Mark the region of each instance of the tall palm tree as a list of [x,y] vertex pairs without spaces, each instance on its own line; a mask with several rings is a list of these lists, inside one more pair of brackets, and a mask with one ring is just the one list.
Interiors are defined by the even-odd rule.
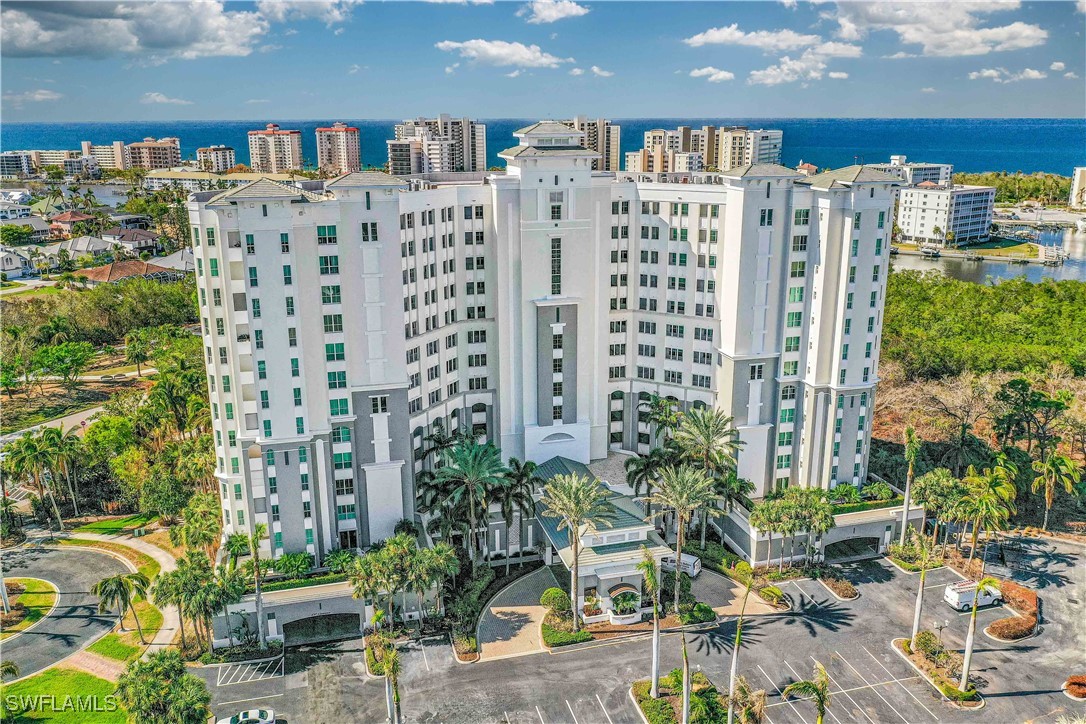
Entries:
[[28,476],[33,483],[43,504],[47,498],[51,500],[60,531],[64,530],[63,519],[51,489],[47,489],[44,481],[45,477],[45,472],[49,464],[52,454],[44,439],[40,435],[31,431],[25,433],[8,447],[8,458],[13,474],[17,477]]
[[540,502],[543,508],[543,516],[559,518],[558,531],[566,530],[572,550],[571,585],[574,632],[579,630],[579,563],[582,529],[588,527],[610,526],[610,522],[615,516],[614,508],[606,501],[609,494],[605,487],[589,477],[576,474],[558,474],[545,485]]
[[972,605],[969,626],[965,646],[961,677],[958,689],[963,693],[967,691],[968,681],[973,653],[976,625],[977,609],[981,591],[988,589],[999,589],[999,582],[996,578],[984,577],[978,582],[976,592]]
[[[655,486],[661,470],[670,464],[670,455],[664,448],[654,447],[647,454],[630,457],[625,461],[624,466],[628,482],[634,490],[634,495],[640,497],[643,489],[645,498],[651,498]],[[652,517],[651,502],[646,499],[646,511],[647,517]]]
[[959,516],[972,525],[971,548],[969,559],[970,565],[975,556],[980,530],[1000,529],[1003,525],[1016,510],[1014,502],[1016,491],[1013,481],[1006,472],[1004,468],[986,469],[978,473],[974,467],[970,465],[963,480],[968,490],[968,495],[960,501],[956,507]]
[[399,724],[401,717],[401,700],[399,686],[399,678],[401,671],[401,661],[394,643],[390,643],[385,650],[382,657],[382,668],[392,697],[392,724]]
[[376,554],[371,553],[356,558],[348,575],[348,579],[352,587],[352,597],[365,601],[372,601],[375,609],[374,618],[375,629],[379,624],[377,614],[381,613],[383,619],[383,610],[379,604],[378,598],[383,591],[383,573],[379,568]]
[[82,441],[75,428],[63,431],[59,428],[43,428],[41,432],[42,444],[48,449],[48,454],[51,459],[50,466],[54,479],[58,478],[58,473],[64,477],[72,502],[74,514],[79,515],[78,503],[76,490],[73,480],[73,474],[76,462],[82,458]]
[[733,693],[729,698],[729,710],[733,710],[740,724],[759,724],[763,719],[767,705],[767,698],[765,690],[755,690],[741,674],[737,679]]
[[654,437],[658,439],[663,437],[665,441],[669,438],[670,434],[678,425],[681,414],[678,409],[677,403],[667,398],[653,394],[647,399],[640,402],[638,406],[641,411],[645,412],[647,421],[654,429]]
[[263,523],[255,523],[249,539],[249,550],[253,562],[254,588],[256,607],[256,613],[259,645],[261,650],[265,650],[267,646],[267,641],[265,628],[261,582],[262,574],[260,554],[260,542],[267,537],[267,525]]
[[[682,568],[682,553],[685,542],[686,529],[694,513],[716,499],[712,481],[703,471],[688,464],[677,467],[669,467],[662,471],[658,491],[652,498],[663,510],[670,509],[674,512],[677,533],[674,605],[677,615],[679,610]],[[681,642],[683,670],[682,722],[690,722],[691,677],[684,627],[681,631]]]
[[504,482],[495,492],[495,500],[500,506],[501,514],[506,526],[505,574],[509,575],[511,546],[514,536],[521,551],[520,529],[522,519],[532,517],[535,491],[546,482],[536,474],[537,465],[530,461],[522,462],[516,458],[510,458]]
[[236,567],[238,559],[249,552],[249,542],[248,538],[244,533],[236,532],[227,537],[223,546],[225,551],[229,556],[229,565],[232,570]]
[[659,697],[660,661],[659,651],[660,637],[660,605],[661,573],[657,561],[643,544],[642,549],[643,560],[636,565],[642,575],[644,588],[651,595],[653,615],[652,659],[650,694],[654,699]]
[[922,442],[912,426],[907,426],[904,431],[904,455],[908,465],[903,506],[903,516],[899,542],[900,546],[905,544],[913,482],[915,477],[915,463],[920,451]]
[[141,643],[145,643],[141,625],[133,606],[137,598],[146,596],[149,583],[148,579],[144,574],[138,573],[119,574],[102,579],[92,586],[91,593],[99,597],[99,612],[104,613],[113,608],[117,609],[119,630],[124,631],[124,616],[131,608]]
[[[750,517],[750,524],[758,530],[768,534],[768,544],[766,567],[768,568],[771,563],[773,534],[782,530],[784,511],[781,501],[776,499],[764,499],[755,506]],[[753,561],[757,567],[756,554]],[[783,547],[781,553],[783,559]]]
[[125,338],[125,355],[127,361],[137,366],[137,372],[138,376],[142,377],[142,364],[146,363],[150,358],[150,349],[149,340],[145,330],[138,330],[129,333]]
[[423,438],[423,442],[426,446],[424,455],[424,459],[429,459],[432,454],[435,461],[439,461],[445,453],[460,443],[470,439],[460,431],[447,432],[440,421],[435,421],[432,432]]
[[465,500],[470,526],[468,541],[469,555],[474,565],[477,557],[478,541],[477,522],[481,514],[485,519],[488,504],[493,494],[502,484],[506,469],[502,464],[500,451],[492,444],[479,445],[468,441],[461,441],[443,455],[444,465],[434,472],[434,485],[442,489],[444,494],[441,504],[446,507],[453,507]]
[[234,646],[233,630],[230,624],[230,606],[239,603],[243,598],[246,588],[246,582],[242,572],[224,564],[218,567],[213,585],[213,602],[217,609],[216,613],[221,611],[225,614],[226,624],[230,646]]
[[[742,631],[745,614],[745,610],[754,582],[754,576],[752,570],[746,577],[744,594],[739,615],[736,624],[736,629],[731,660],[729,682],[728,707],[728,724],[733,724],[738,702],[737,693],[741,684],[746,682],[742,676],[738,675],[738,656],[742,643]],[[764,691],[762,697],[764,707]]]
[[919,581],[914,611],[914,616],[909,645],[915,648],[917,636],[920,630],[921,617],[927,570],[938,560],[938,556],[932,543],[923,535],[916,535],[917,564],[920,568]]
[[815,660],[814,669],[814,677],[810,680],[800,680],[788,685],[782,692],[782,698],[786,699],[793,695],[811,699],[817,708],[816,724],[822,724],[830,699],[830,679],[823,665]]
[[167,606],[174,606],[178,608],[181,637],[182,651],[187,651],[187,645],[184,618],[184,613],[181,609],[181,580],[179,570],[161,573],[156,577],[152,591],[152,599],[154,604],[161,609]]
[[1076,490],[1075,485],[1081,481],[1081,474],[1075,462],[1065,455],[1053,452],[1048,455],[1043,461],[1036,461],[1032,462],[1032,468],[1038,475],[1032,483],[1032,491],[1036,493],[1043,489],[1044,493],[1045,509],[1042,526],[1042,530],[1047,530],[1050,511],[1053,505],[1057,490],[1061,487],[1069,494],[1075,494]]
[[433,577],[432,584],[437,586],[438,607],[443,609],[442,591],[445,580],[456,576],[460,568],[460,561],[454,548],[450,545],[442,543],[436,543],[429,551],[429,564]]
[[[744,444],[733,424],[734,419],[718,408],[694,408],[682,415],[674,435],[674,441],[682,453],[683,459],[700,467],[708,478],[722,478],[736,470],[736,457],[740,447]],[[708,505],[701,510],[700,543],[702,551],[706,546],[706,532],[708,520]]]

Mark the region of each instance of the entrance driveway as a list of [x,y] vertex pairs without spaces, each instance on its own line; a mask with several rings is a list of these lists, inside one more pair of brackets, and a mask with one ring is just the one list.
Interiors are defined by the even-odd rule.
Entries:
[[[708,604],[720,616],[738,616],[741,611],[745,589],[742,585],[716,572],[703,568],[702,572],[691,583],[691,592],[698,601]],[[779,612],[752,593],[747,599],[745,615],[754,615]]]
[[540,636],[540,629],[546,610],[539,602],[545,589],[558,585],[549,567],[543,567],[519,579],[496,595],[491,601],[480,619],[477,636],[481,660],[489,660],[533,653],[542,650],[543,646]]

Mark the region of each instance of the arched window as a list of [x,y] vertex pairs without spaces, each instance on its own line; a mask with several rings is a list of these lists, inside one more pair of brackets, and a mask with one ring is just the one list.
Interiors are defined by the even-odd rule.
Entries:
[[542,443],[550,443],[570,441],[574,440],[573,436],[567,433],[553,433],[548,435],[541,440]]
[[692,403],[692,407],[696,409],[707,408],[708,406],[704,401],[696,400]]
[[651,399],[651,394],[645,391],[638,392],[638,400],[643,401]]
[[483,403],[476,403],[472,405],[471,411],[474,415],[474,413],[486,413],[486,405]]
[[781,400],[794,400],[796,397],[796,385],[784,385],[781,390]]
[[624,398],[624,394],[621,390],[616,390],[611,393],[610,398],[613,400],[620,400]]

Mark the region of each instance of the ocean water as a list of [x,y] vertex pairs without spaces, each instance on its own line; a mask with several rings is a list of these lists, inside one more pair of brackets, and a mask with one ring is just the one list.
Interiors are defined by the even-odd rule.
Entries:
[[[1086,119],[835,119],[717,118],[703,119],[645,118],[614,120],[622,126],[621,147],[623,153],[641,148],[645,130],[656,128],[673,128],[680,124],[696,127],[709,124],[775,128],[784,130],[783,163],[792,167],[802,161],[825,167],[837,167],[860,162],[886,162],[891,154],[904,154],[914,161],[949,162],[959,171],[974,172],[997,170],[1032,172],[1042,171],[1070,175],[1073,167],[1086,164]],[[249,121],[154,121],[111,123],[4,123],[0,140],[1,149],[77,149],[83,139],[102,144],[118,140],[131,143],[146,137],[179,136],[183,158],[194,158],[196,148],[221,143],[237,149],[238,162],[248,162],[247,132],[277,121],[283,128],[302,130],[303,157],[312,164],[315,160],[315,127],[341,120],[361,128],[363,164],[382,165],[386,159],[385,141],[392,138],[394,120],[332,119],[281,121],[262,119]],[[489,165],[504,166],[496,154],[516,144],[512,132],[538,119],[485,119]]]

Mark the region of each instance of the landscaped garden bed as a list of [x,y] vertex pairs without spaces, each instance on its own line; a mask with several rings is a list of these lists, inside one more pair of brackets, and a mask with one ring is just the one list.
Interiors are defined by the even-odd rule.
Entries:
[[448,619],[451,623],[453,647],[458,659],[463,662],[473,662],[479,659],[479,653],[476,633],[479,619],[485,607],[494,596],[514,581],[533,572],[542,566],[541,561],[530,561],[512,565],[509,575],[498,576],[493,568],[487,565],[480,565],[467,577],[462,576],[457,582],[447,607]]
[[955,680],[956,673],[960,671],[962,663],[960,655],[945,648],[939,641],[935,634],[929,631],[920,631],[917,636],[917,650],[913,651],[908,639],[895,639],[891,644],[913,664],[944,697],[964,707],[978,707],[983,705],[983,701],[974,687],[970,686],[966,692],[961,692]]
[[[887,557],[897,567],[909,573],[917,573],[921,571],[920,558],[921,552],[913,540],[903,545],[895,543],[889,546]],[[934,560],[930,561],[926,568],[930,570],[944,566],[942,557],[935,553]]]
[[240,643],[234,646],[220,647],[211,652],[205,652],[199,658],[200,663],[207,664],[230,663],[272,658],[282,655],[283,651],[283,642],[272,640],[267,641],[267,648],[262,650],[256,640]]
[[984,630],[987,635],[1002,641],[1016,641],[1030,636],[1036,631],[1039,611],[1039,600],[1035,591],[1010,581],[1003,581],[1000,585],[1000,594],[1006,604],[1019,614],[996,620]]
[[139,633],[136,629],[135,616],[139,617],[139,624],[142,629],[144,641],[149,643],[162,626],[164,618],[160,610],[147,601],[142,600],[135,603],[132,610],[127,611],[124,620],[126,631],[122,632],[118,631],[111,632],[88,647],[91,652],[105,657],[127,662],[136,659],[148,645],[140,641]]
[[11,605],[10,613],[0,614],[0,640],[8,638],[28,629],[49,613],[57,602],[58,592],[54,585],[41,579],[31,578],[8,578],[4,582]]
[[846,600],[854,600],[860,595],[854,585],[846,579],[833,576],[819,576],[818,579],[832,594],[841,599]]
[[1086,675],[1073,675],[1068,677],[1062,688],[1065,694],[1070,698],[1081,701],[1086,701]]
[[[651,682],[647,680],[638,681],[633,684],[631,692],[642,714],[650,724],[676,724],[681,721],[682,707],[682,669],[676,669],[660,679],[659,698],[653,699],[650,694]],[[700,712],[699,721],[716,722],[726,721],[727,716],[727,697],[721,694],[703,672],[697,671],[691,674],[691,710]]]

